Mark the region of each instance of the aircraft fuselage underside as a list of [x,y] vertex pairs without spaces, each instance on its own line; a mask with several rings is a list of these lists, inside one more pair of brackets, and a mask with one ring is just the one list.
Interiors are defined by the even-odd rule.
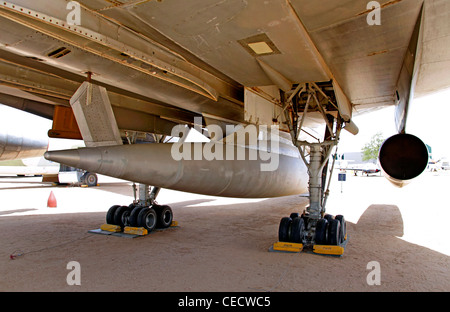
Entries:
[[[139,194],[130,206],[112,206],[107,215],[108,222],[146,226],[151,229],[158,224],[164,226],[173,218],[171,210],[155,203],[160,187],[208,195],[238,197],[273,197],[299,194],[309,191],[308,208],[280,220],[279,239],[301,243],[309,246],[319,243],[339,244],[345,235],[345,221],[342,216],[330,217],[325,210],[334,163],[329,164],[330,156],[335,153],[342,128],[356,135],[358,129],[351,119],[354,108],[368,111],[376,107],[396,105],[400,108],[398,122],[403,133],[409,101],[412,97],[420,67],[431,64],[430,54],[441,55],[437,67],[447,61],[444,49],[421,49],[421,42],[438,45],[442,37],[424,40],[423,35],[432,35],[430,18],[422,22],[436,4],[445,9],[445,1],[391,1],[383,6],[383,26],[371,27],[366,20],[369,11],[366,1],[326,2],[333,8],[342,8],[342,17],[309,1],[227,1],[213,2],[198,0],[181,5],[174,1],[132,1],[128,3],[105,1],[54,1],[51,6],[44,0],[0,2],[0,19],[4,30],[0,43],[0,101],[55,119],[60,106],[72,113],[77,124],[67,132],[85,141],[87,148],[47,153],[46,158],[74,167],[139,183]],[[200,132],[207,128],[211,141],[206,143],[164,142],[165,137],[181,137],[172,130],[179,125],[195,127],[200,117]],[[397,170],[398,162],[387,162],[394,182],[415,175],[427,154],[404,170]],[[410,146],[414,140],[403,135],[383,149],[383,158],[392,159],[399,143]],[[153,135],[155,144],[136,144],[141,133]],[[233,137],[243,133],[256,141],[233,141]],[[64,138],[65,129],[52,129],[51,135]],[[438,25],[445,25],[446,17],[434,14]],[[317,125],[324,126],[319,135],[314,129]],[[419,142],[414,144],[419,151],[424,148]],[[402,150],[408,156],[411,152],[406,148]]]
[[[333,166],[328,170],[328,160],[338,142],[340,132],[345,123],[340,116],[332,94],[314,83],[303,85],[283,94],[284,116],[291,134],[291,142],[285,141],[280,137],[273,137],[271,132],[265,133],[267,142],[259,138],[256,145],[252,145],[247,142],[231,142],[231,136],[239,134],[239,128],[222,142],[194,143],[183,142],[173,143],[161,143],[163,139],[152,144],[134,144],[118,145],[119,141],[110,135],[119,132],[112,113],[103,121],[95,117],[105,111],[111,112],[111,106],[106,91],[86,81],[79,89],[70,101],[84,139],[89,147],[76,150],[57,151],[45,153],[47,159],[90,171],[140,183],[137,197],[135,188],[135,201],[127,206],[116,205],[110,208],[107,214],[107,223],[113,223],[120,226],[141,226],[150,231],[158,225],[164,227],[169,226],[173,216],[170,207],[157,205],[156,198],[161,187],[208,195],[236,197],[273,197],[300,194],[309,190],[310,203],[306,210],[281,220],[279,232],[279,241],[294,241],[310,247],[317,242],[339,244],[343,233],[338,229],[345,221],[342,216],[337,219],[325,215],[325,208],[328,191],[324,186],[329,183]],[[323,116],[325,123],[325,133],[322,140],[318,138],[311,140],[311,133],[306,134],[309,140],[298,140],[306,135],[302,131],[302,125],[309,114]],[[338,239],[329,241],[329,222],[333,229],[333,233],[338,233]],[[212,160],[205,151],[212,152]],[[134,143],[129,137],[129,143]]]

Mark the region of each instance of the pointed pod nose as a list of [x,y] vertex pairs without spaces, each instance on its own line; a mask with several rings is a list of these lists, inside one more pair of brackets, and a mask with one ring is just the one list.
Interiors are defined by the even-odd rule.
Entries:
[[72,150],[51,151],[47,151],[44,155],[45,159],[63,164],[74,167],[78,167],[78,166],[80,162],[80,158],[79,151],[74,149]]

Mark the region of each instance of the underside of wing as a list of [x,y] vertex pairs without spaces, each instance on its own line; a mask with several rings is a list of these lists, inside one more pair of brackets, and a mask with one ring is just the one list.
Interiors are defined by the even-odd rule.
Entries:
[[[335,159],[330,161],[343,129],[357,135],[359,129],[352,120],[353,116],[388,106],[396,106],[395,122],[399,133],[384,142],[379,151],[380,168],[393,184],[401,187],[423,172],[429,161],[428,149],[422,141],[405,130],[408,108],[414,97],[450,86],[450,2],[446,0],[320,0],[82,0],[78,1],[14,0],[0,2],[0,102],[54,119],[49,136],[84,139],[87,148],[45,152],[45,158],[73,167],[139,183],[139,195],[130,206],[114,206],[108,211],[107,220],[114,214],[114,224],[136,223],[154,229],[155,219],[165,219],[162,206],[158,209],[155,200],[160,187],[208,195],[236,197],[274,197],[301,194],[309,191],[309,204],[293,227],[280,224],[280,234],[295,232],[295,241],[313,245],[332,235],[332,245],[337,245],[346,235],[337,235],[343,218],[326,218],[325,210]],[[202,143],[186,141],[185,132],[190,126],[202,132],[207,128],[211,140]],[[165,136],[181,138],[168,145]],[[136,144],[143,135],[142,141],[156,144]],[[310,130],[320,126],[320,132]]]
[[[114,111],[130,117],[139,114],[144,121],[156,118],[168,128],[173,122],[188,124],[197,116],[228,123],[281,123],[279,90],[286,92],[306,83],[318,83],[326,100],[333,100],[341,116],[347,121],[354,115],[409,100],[410,89],[420,96],[449,86],[450,51],[446,48],[450,39],[449,4],[444,0],[398,0],[381,2],[324,0],[319,3],[306,0],[271,1],[265,0],[231,0],[149,1],[145,0],[113,1],[108,0],[56,1],[50,7],[45,0],[32,1],[18,0],[0,3],[0,17],[4,30],[0,44],[1,86],[1,99],[5,104],[22,108],[52,118],[52,109],[47,108],[56,105],[69,106],[68,101],[86,78],[107,88]],[[269,101],[274,107],[251,115],[253,97],[252,92]],[[313,118],[305,122],[305,126],[316,124]],[[408,92],[400,92],[404,85]],[[257,113],[272,115],[267,118]],[[403,69],[407,73],[403,82]]]
[[[177,1],[129,1],[125,2],[95,1],[84,1],[84,5],[108,18],[113,19],[175,51],[187,59],[209,70],[217,70],[242,85],[248,87],[272,85],[273,81],[261,67],[260,60],[275,70],[293,84],[336,80],[340,85],[357,112],[363,112],[371,109],[395,104],[395,94],[403,62],[408,57],[407,51],[423,2],[419,0],[389,1],[381,3],[380,11],[381,25],[370,25],[367,20],[371,11],[366,0],[352,1],[321,1],[320,4],[305,0],[275,1],[215,1],[193,0],[182,5]],[[421,94],[449,86],[450,80],[443,74],[448,67],[449,51],[445,48],[450,34],[448,19],[449,11],[446,1],[425,1],[424,34],[424,49],[420,76],[416,93]],[[436,84],[428,81],[436,71],[440,78]]]

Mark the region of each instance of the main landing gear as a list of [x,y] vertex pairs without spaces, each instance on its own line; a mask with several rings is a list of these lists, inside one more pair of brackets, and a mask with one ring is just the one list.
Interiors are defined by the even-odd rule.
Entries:
[[172,209],[166,205],[158,205],[155,200],[160,188],[158,187],[153,187],[150,193],[149,190],[149,186],[141,184],[139,186],[139,199],[136,201],[136,186],[133,184],[135,199],[129,206],[113,205],[108,211],[106,215],[106,223],[108,224],[120,226],[122,229],[126,227],[145,228],[148,232],[148,233],[155,229],[162,229],[170,227],[172,225],[173,217]]
[[[311,248],[313,252],[326,254],[341,255],[347,239],[345,218],[341,215],[333,216],[324,212],[329,192],[329,187],[334,166],[335,156],[329,170],[329,160],[333,150],[337,153],[337,145],[339,140],[341,129],[352,123],[343,121],[331,83],[324,83],[320,85],[313,83],[307,83],[297,87],[292,94],[285,94],[285,119],[288,124],[293,144],[297,147],[303,160],[308,168],[309,184],[309,205],[301,214],[293,213],[288,217],[283,217],[280,222],[279,229],[279,244],[273,248],[279,250],[299,251]],[[321,116],[325,123],[325,134],[323,140],[315,137],[313,141],[300,140],[301,131],[307,115]]]
[[291,213],[290,217],[285,217],[280,220],[279,231],[278,237],[280,242],[285,242],[301,244],[305,244],[312,243],[318,245],[323,245],[340,246],[347,240],[346,223],[344,216],[340,215],[334,216],[327,214],[315,222],[314,237],[308,237],[308,233],[311,232],[313,226],[314,220],[310,219],[307,215],[303,214],[300,217],[298,213]]

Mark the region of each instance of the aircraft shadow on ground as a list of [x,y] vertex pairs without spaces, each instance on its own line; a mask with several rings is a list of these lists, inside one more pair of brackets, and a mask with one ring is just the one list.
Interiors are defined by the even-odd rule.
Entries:
[[28,208],[30,209],[25,208],[23,209],[19,209],[3,211],[0,212],[0,216],[2,216],[16,213],[20,213],[32,211],[36,211],[39,209],[33,208]]
[[358,228],[364,229],[365,232],[379,232],[383,234],[383,236],[389,236],[402,237],[404,234],[404,228],[403,219],[400,210],[397,206],[393,205],[384,205],[374,204],[369,206],[361,216],[356,224]]

